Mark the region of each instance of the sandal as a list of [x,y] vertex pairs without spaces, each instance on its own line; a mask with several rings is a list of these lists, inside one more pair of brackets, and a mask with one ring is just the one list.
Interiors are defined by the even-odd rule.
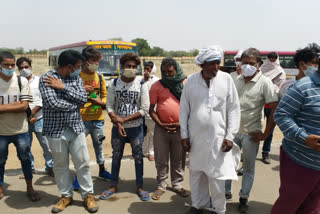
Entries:
[[140,199],[140,200],[144,201],[148,201],[150,198],[150,196],[148,192],[144,191],[142,192],[137,192],[137,194]]
[[110,191],[106,190],[98,197],[102,200],[105,200],[111,197],[115,192]]
[[161,190],[162,189],[157,189],[154,193],[153,191],[152,198],[154,200],[159,200],[161,196],[162,195],[163,195],[165,191]]
[[27,193],[27,197],[31,200],[29,201],[35,202],[40,200],[41,198],[40,199],[40,194],[37,192],[33,192],[31,193]]
[[179,195],[179,196],[184,197],[188,197],[189,195],[187,191],[185,189],[181,188],[180,189],[172,188],[172,191]]
[[150,161],[154,161],[154,156],[152,155],[148,155],[148,160]]

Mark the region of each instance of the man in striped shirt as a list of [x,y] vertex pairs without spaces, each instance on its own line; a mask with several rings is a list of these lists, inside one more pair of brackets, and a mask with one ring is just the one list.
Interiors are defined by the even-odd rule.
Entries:
[[313,213],[318,214],[320,209],[320,72],[319,70],[303,78],[290,88],[281,100],[274,114],[274,119],[277,124],[283,133],[284,137],[280,151],[280,178],[281,184],[279,192],[279,197],[274,205],[271,213],[276,214]]

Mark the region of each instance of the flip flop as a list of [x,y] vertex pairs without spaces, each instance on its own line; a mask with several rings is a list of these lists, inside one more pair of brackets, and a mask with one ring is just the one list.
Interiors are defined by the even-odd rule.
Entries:
[[105,200],[112,196],[115,192],[111,192],[111,191],[106,190],[98,197],[102,200]]
[[140,199],[140,200],[144,201],[148,201],[150,198],[150,196],[148,192],[144,191],[145,192],[137,192],[137,194]]
[[152,198],[154,200],[159,200],[162,194],[164,194],[164,191],[159,189],[157,189],[154,193],[153,191]]
[[189,195],[187,191],[185,189],[181,188],[180,189],[172,188],[172,191],[179,195],[179,196],[184,197],[188,197]]
[[40,199],[40,194],[37,192],[33,192],[31,193],[27,193],[27,197],[31,200],[29,201],[35,202],[40,200],[41,198]]

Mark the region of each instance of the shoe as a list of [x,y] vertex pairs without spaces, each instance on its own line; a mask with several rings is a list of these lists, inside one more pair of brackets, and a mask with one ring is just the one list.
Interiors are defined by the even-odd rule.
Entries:
[[66,197],[62,196],[58,202],[56,203],[52,209],[52,213],[58,213],[64,210],[67,206],[71,204],[72,200],[73,200],[72,197]]
[[195,208],[196,207],[191,207],[189,211],[188,210],[187,214],[202,214],[203,212],[203,210]]
[[112,175],[107,171],[106,170],[104,171],[99,173],[99,178],[101,179],[110,181],[112,179]]
[[243,174],[243,167],[241,167],[241,168],[237,170],[237,174],[238,176],[242,176]]
[[238,209],[239,209],[240,213],[248,213],[248,199],[243,198],[239,198],[239,202],[240,202]]
[[91,194],[89,194],[84,200],[85,206],[88,211],[88,212],[93,213],[97,212],[99,207],[93,195]]
[[231,200],[232,198],[232,193],[230,192],[226,193],[225,196],[226,200]]
[[72,186],[72,188],[75,192],[76,191],[80,189],[80,186],[77,179],[77,176],[75,176]]
[[262,153],[262,162],[266,164],[271,164],[271,161],[268,153]]

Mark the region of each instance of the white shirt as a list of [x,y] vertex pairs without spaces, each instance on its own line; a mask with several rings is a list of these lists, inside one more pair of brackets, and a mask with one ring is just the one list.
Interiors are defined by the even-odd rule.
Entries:
[[[152,75],[148,81],[144,83],[147,87],[148,89],[149,92],[150,90],[152,85],[159,80],[159,78],[155,76]],[[146,114],[145,118],[149,120],[152,120],[151,116],[148,114],[150,113]]]
[[37,76],[32,76],[32,78],[29,82],[29,87],[30,87],[33,99],[33,102],[29,102],[29,106],[31,110],[35,107],[38,106],[39,106],[42,108],[34,115],[37,121],[43,117],[42,106],[42,99],[39,88],[39,82],[40,78]]
[[180,101],[180,109],[179,120],[182,139],[189,138],[191,145],[191,150],[189,155],[190,161],[190,169],[196,171],[204,171],[208,175],[217,179],[237,179],[235,168],[237,167],[240,157],[239,149],[234,143],[232,151],[225,153],[220,150],[224,139],[232,141],[238,130],[240,123],[240,107],[239,100],[235,86],[232,79],[229,74],[219,71],[215,78],[211,79],[209,88],[202,77],[200,72],[192,75],[187,80]]

